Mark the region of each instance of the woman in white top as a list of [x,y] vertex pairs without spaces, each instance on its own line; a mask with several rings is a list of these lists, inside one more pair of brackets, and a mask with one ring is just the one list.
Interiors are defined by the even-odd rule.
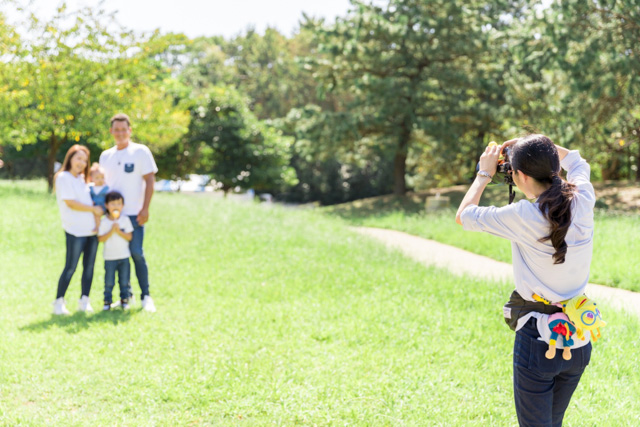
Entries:
[[[549,360],[544,356],[549,347],[550,332],[547,323],[547,315],[561,309],[535,302],[533,295],[537,295],[553,303],[564,301],[584,293],[588,280],[593,244],[595,194],[589,179],[590,167],[577,151],[570,151],[556,145],[545,135],[530,135],[524,138],[507,141],[501,146],[489,146],[480,158],[478,175],[459,207],[456,220],[465,230],[482,231],[511,240],[515,287],[510,303],[517,299],[514,309],[518,309],[518,314],[512,313],[509,303],[505,308],[505,319],[516,331],[513,360],[514,392],[516,411],[520,425],[560,426],[568,404],[590,359],[591,345],[588,338],[581,340],[574,334],[570,361],[558,355]],[[478,206],[483,190],[496,172],[499,155],[506,147],[510,147],[511,174],[515,184],[533,203],[526,200],[500,208]],[[561,167],[567,171],[567,181],[560,176]],[[526,305],[529,310],[519,310]]]
[[66,239],[66,257],[65,266],[59,280],[56,300],[54,304],[54,315],[70,314],[65,305],[64,297],[81,255],[83,255],[83,272],[81,282],[82,288],[79,306],[80,311],[93,311],[89,301],[90,292],[98,243],[95,229],[96,225],[94,215],[103,215],[102,207],[94,206],[87,183],[90,153],[87,147],[75,144],[67,152],[60,170],[54,178],[56,195]]

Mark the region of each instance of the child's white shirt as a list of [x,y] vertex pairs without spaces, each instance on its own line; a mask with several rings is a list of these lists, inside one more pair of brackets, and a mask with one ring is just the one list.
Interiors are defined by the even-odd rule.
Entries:
[[[105,260],[118,260],[128,258],[131,256],[129,245],[129,241],[114,232],[104,243],[103,254]],[[128,233],[133,231],[133,226],[128,216],[122,215],[117,221],[106,216],[101,221],[98,234],[100,236],[107,234],[112,228],[114,223],[117,223],[123,232]]]

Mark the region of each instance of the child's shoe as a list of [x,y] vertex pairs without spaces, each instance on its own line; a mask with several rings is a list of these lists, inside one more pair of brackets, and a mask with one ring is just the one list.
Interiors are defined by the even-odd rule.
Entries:
[[109,311],[111,308],[111,302],[109,301],[104,301],[103,310],[104,311]]
[[93,308],[90,304],[89,297],[87,296],[82,296],[79,302],[78,310],[83,312],[87,312],[89,313],[93,312]]
[[[131,307],[134,303],[135,298],[134,297],[133,295],[129,295],[131,296],[127,299],[129,307]],[[118,301],[114,301],[116,302],[112,303],[111,308],[116,308],[121,306],[122,300]]]
[[53,309],[53,314],[56,315],[69,315],[70,313],[66,307],[65,302],[63,297],[59,297],[61,298],[56,299],[53,304],[54,308]]
[[129,304],[129,300],[127,299],[121,299],[120,304],[121,308],[124,310],[128,310],[130,308]]
[[149,295],[145,295],[141,302],[142,306],[143,309],[148,312],[156,312],[156,308],[152,299]]

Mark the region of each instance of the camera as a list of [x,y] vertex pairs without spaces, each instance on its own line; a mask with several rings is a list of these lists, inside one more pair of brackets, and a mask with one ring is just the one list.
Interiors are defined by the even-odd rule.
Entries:
[[497,169],[495,177],[500,181],[506,184],[511,186],[515,185],[513,179],[512,172],[511,159],[510,161],[511,153],[511,147],[506,147],[503,151],[498,161]]
[[[515,184],[511,173],[512,167],[510,162],[511,152],[511,147],[506,147],[501,153],[498,161],[496,173],[493,178],[488,184],[504,184],[512,186],[516,185]],[[476,168],[476,172],[479,171],[479,163],[477,163]]]
[[[488,184],[505,184],[509,186],[509,205],[515,200],[515,193],[513,189],[515,185],[512,174],[513,169],[511,165],[511,154],[512,152],[511,147],[506,147],[501,153],[499,157],[496,172],[494,176]],[[479,162],[476,167],[476,171],[479,171]]]

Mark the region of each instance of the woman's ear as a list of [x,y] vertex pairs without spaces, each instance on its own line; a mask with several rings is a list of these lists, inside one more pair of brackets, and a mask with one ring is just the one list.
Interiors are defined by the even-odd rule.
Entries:
[[529,181],[530,177],[522,172],[518,170],[518,171],[513,172],[519,175],[518,176],[519,180],[523,183],[527,183]]

